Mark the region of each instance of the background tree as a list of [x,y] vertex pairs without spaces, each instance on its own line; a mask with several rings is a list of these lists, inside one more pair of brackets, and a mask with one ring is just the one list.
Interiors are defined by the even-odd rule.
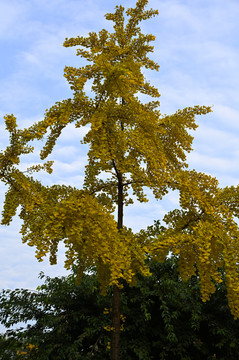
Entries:
[[[177,257],[170,257],[164,263],[148,262],[152,275],[148,277],[137,275],[137,283],[135,287],[129,287],[126,283],[122,291],[122,310],[125,315],[124,328],[121,332],[121,352],[124,357],[130,360],[156,360],[169,358],[174,360],[191,359],[237,359],[239,347],[239,320],[234,320],[226,300],[226,288],[224,282],[218,285],[215,293],[207,303],[201,301],[199,278],[195,276],[186,282],[182,282],[178,272]],[[56,359],[109,359],[110,355],[107,345],[110,339],[109,332],[105,330],[110,323],[111,290],[103,297],[95,273],[84,275],[80,284],[76,285],[76,276],[73,272],[69,277],[55,278],[46,277],[43,285],[39,286],[38,291],[32,291],[21,289],[10,291],[2,291],[0,295],[0,321],[6,326],[13,325],[15,329],[6,331],[5,340],[0,343],[0,353],[1,359],[20,359],[16,351],[30,343],[37,345],[37,353],[33,354],[31,358],[41,360]],[[18,322],[27,322],[22,329],[17,328]]]
[[[37,291],[33,291],[21,289],[17,289],[13,291],[7,290],[3,290],[1,294],[0,317],[2,323],[8,328],[14,326],[6,332],[6,341],[1,343],[0,348],[0,354],[3,355],[9,351],[9,344],[12,344],[12,355],[14,359],[18,359],[19,349],[24,349],[28,343],[37,345],[37,350],[36,355],[31,357],[41,360],[80,359],[98,359],[109,358],[109,348],[107,351],[107,345],[110,340],[109,333],[103,328],[110,324],[110,319],[109,315],[104,314],[106,307],[110,308],[110,297],[107,298],[101,295],[99,285],[95,274],[89,275],[84,275],[79,285],[76,285],[76,275],[72,274],[67,277],[57,278],[52,278],[46,277],[43,285],[39,286]],[[44,274],[40,274],[40,278],[44,278]],[[15,328],[21,322],[21,327]],[[26,323],[28,325],[23,327],[22,323]]]
[[[158,14],[157,10],[145,10],[148,0],[138,0],[135,7],[126,10],[121,6],[116,6],[115,12],[106,14],[106,19],[114,22],[114,32],[110,33],[104,29],[98,33],[91,32],[88,37],[81,36],[64,40],[64,46],[78,46],[77,54],[85,59],[87,64],[79,68],[65,67],[65,76],[73,91],[73,97],[57,103],[47,110],[44,119],[26,129],[18,129],[14,115],[5,116],[6,127],[10,134],[10,145],[0,155],[0,178],[9,186],[5,200],[2,223],[8,225],[16,213],[17,207],[21,205],[20,217],[24,222],[21,230],[23,241],[32,246],[36,246],[36,257],[40,260],[49,253],[51,265],[56,263],[58,243],[62,240],[66,246],[66,268],[77,263],[79,279],[87,268],[94,265],[103,291],[109,286],[113,285],[111,360],[119,359],[120,309],[120,291],[124,281],[132,283],[135,274],[149,275],[149,270],[145,260],[150,256],[163,260],[170,250],[180,255],[180,269],[183,280],[194,275],[197,268],[200,279],[203,300],[208,299],[215,289],[214,282],[221,282],[220,267],[225,266],[228,296],[233,314],[238,317],[239,312],[237,292],[238,288],[238,228],[234,218],[235,212],[230,200],[219,187],[216,180],[207,175],[187,170],[186,153],[190,152],[193,138],[189,131],[196,128],[195,116],[211,112],[210,107],[198,106],[181,110],[172,115],[162,116],[159,110],[159,94],[157,89],[146,81],[143,74],[144,69],[158,70],[158,65],[147,56],[154,49],[149,43],[155,39],[153,35],[142,33],[138,23]],[[89,146],[88,158],[83,189],[56,185],[47,188],[28,173],[44,168],[51,173],[51,162],[30,168],[26,174],[18,169],[21,155],[34,151],[28,144],[31,140],[40,139],[48,132],[47,139],[40,158],[45,159],[52,151],[61,131],[70,123],[74,123],[76,127],[87,126],[88,132],[82,141]],[[137,200],[141,202],[147,201],[144,188],[151,189],[156,199],[161,199],[170,189],[179,191],[181,210],[173,211],[164,218],[168,227],[158,235],[147,237],[143,231],[139,235],[123,226],[123,207]],[[91,92],[88,96],[84,88],[88,80],[92,83]],[[154,98],[154,101],[142,102],[141,95]],[[116,206],[118,215],[115,221],[113,214]]]

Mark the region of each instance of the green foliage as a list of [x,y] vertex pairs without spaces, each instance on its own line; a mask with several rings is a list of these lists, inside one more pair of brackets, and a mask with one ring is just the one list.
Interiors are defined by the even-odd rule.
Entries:
[[103,312],[108,300],[99,295],[100,290],[95,275],[84,275],[82,282],[77,286],[75,285],[76,277],[72,275],[65,278],[52,278],[46,277],[44,284],[38,287],[38,291],[34,291],[19,289],[13,291],[7,290],[3,290],[1,294],[1,302],[0,319],[3,324],[8,328],[19,323],[28,323],[27,327],[23,328],[6,330],[7,340],[1,344],[1,350],[0,354],[5,354],[10,343],[14,344],[12,353],[15,353],[14,358],[19,359],[16,352],[28,343],[37,345],[37,353],[35,358],[40,360],[81,359],[91,359],[94,353],[94,359],[100,359],[98,353],[103,347],[105,352],[107,338],[104,328],[108,320]]
[[[152,275],[148,277],[137,276],[137,282],[135,287],[129,287],[126,283],[122,293],[121,312],[125,319],[122,323],[124,328],[121,332],[121,358],[129,360],[151,360],[170,359],[175,360],[200,359],[238,359],[239,343],[239,320],[234,320],[227,303],[225,283],[218,285],[215,293],[207,303],[201,301],[199,279],[195,276],[187,282],[182,282],[177,269],[177,259],[172,257],[161,263],[149,262]],[[8,327],[14,325],[15,330],[8,330],[1,342],[0,351],[1,359],[19,359],[15,352],[23,348],[24,344],[29,343],[37,346],[37,353],[33,359],[47,360],[52,359],[88,359],[105,360],[109,358],[109,352],[107,346],[109,339],[109,332],[105,330],[111,324],[110,315],[111,292],[105,298],[100,294],[99,286],[94,273],[90,275],[84,275],[80,284],[76,285],[76,275],[72,274],[68,277],[54,278],[45,277],[45,282],[34,292],[27,290],[2,291],[0,295],[0,317],[1,323]],[[28,326],[21,330],[16,328],[17,322],[28,322]]]

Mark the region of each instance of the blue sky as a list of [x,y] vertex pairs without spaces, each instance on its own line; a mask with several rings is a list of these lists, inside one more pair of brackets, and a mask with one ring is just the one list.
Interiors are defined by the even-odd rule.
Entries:
[[[213,105],[213,113],[197,118],[199,127],[195,133],[194,150],[188,157],[190,167],[211,174],[219,179],[221,186],[237,185],[239,181],[239,40],[239,2],[231,0],[151,0],[148,6],[159,9],[159,16],[142,24],[143,31],[156,35],[155,50],[151,57],[160,64],[160,72],[145,72],[147,77],[161,92],[161,112],[169,114],[188,106],[199,105]],[[113,10],[120,0],[90,0],[86,1],[74,0],[0,0],[0,44],[1,48],[0,85],[0,148],[4,149],[7,144],[7,138],[4,129],[3,115],[12,113],[16,116],[20,127],[24,127],[42,118],[45,110],[56,102],[71,96],[71,92],[63,75],[64,65],[81,65],[81,59],[75,56],[75,48],[64,48],[62,44],[65,38],[80,35],[87,35],[89,31],[98,31],[104,28],[111,30],[111,23],[104,19],[104,14]],[[47,275],[56,276],[64,274],[64,248],[59,249],[58,266],[49,266],[47,258],[43,263],[38,263],[34,256],[34,249],[22,244],[19,233],[20,223],[17,217],[10,227],[0,227],[1,276],[0,281],[0,288],[34,288],[39,284],[38,275],[42,269]],[[69,127],[64,132],[51,157],[55,162],[53,175],[41,175],[42,180],[47,184],[62,183],[81,186],[83,180],[86,149],[78,145],[84,130]],[[125,210],[125,224],[136,230],[151,224],[154,219],[161,218],[166,211],[177,206],[177,194],[170,193],[163,202],[153,202],[145,204],[135,204]],[[41,144],[37,144],[36,153],[23,159],[23,166],[38,161],[38,154]],[[121,0],[121,4],[127,7],[135,6],[135,0]],[[0,184],[0,202],[2,206],[4,186]]]

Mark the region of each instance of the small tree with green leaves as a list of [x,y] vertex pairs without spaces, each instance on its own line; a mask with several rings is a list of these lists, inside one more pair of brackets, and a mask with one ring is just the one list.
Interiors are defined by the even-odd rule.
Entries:
[[[227,303],[225,282],[217,285],[217,289],[209,301],[205,303],[201,301],[199,279],[196,275],[186,282],[182,282],[178,270],[178,261],[176,257],[170,257],[163,263],[147,261],[152,275],[148,277],[137,275],[135,287],[124,284],[121,294],[121,306],[124,316],[121,328],[121,356],[128,360],[157,360],[161,359],[184,360],[215,359],[222,360],[227,359],[238,360],[239,342],[239,319],[234,320]],[[7,329],[5,334],[0,339],[0,358],[4,360],[18,360],[27,357],[28,344],[32,344],[31,359],[44,360],[84,360],[108,360],[110,355],[107,348],[111,333],[105,330],[110,326],[111,289],[107,292],[106,296],[102,296],[96,274],[92,273],[83,275],[80,283],[76,284],[75,272],[66,277],[56,278],[44,277],[44,283],[35,291],[22,289],[10,290],[3,290],[0,294],[0,321]],[[222,278],[224,274],[222,269]]]

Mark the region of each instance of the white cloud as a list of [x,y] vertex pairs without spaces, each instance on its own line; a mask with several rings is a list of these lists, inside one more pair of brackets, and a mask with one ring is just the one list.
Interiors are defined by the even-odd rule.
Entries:
[[204,172],[218,179],[220,183],[220,186],[228,186],[232,185],[226,181],[230,179],[234,179],[233,183],[235,184],[236,178],[239,184],[239,177],[237,168],[238,162],[238,157],[233,159],[229,158],[223,158],[214,156],[204,155],[197,152],[193,152],[189,157],[190,168],[194,168],[198,171]]
[[[237,109],[231,106],[223,104],[217,103],[219,104],[215,104],[215,106],[213,109],[216,119],[217,119],[222,123],[229,129],[234,132],[234,136],[237,136],[235,135],[239,130],[239,108]],[[239,89],[238,87],[238,91],[239,93]]]
[[60,139],[61,142],[69,142],[71,143],[77,141],[79,147],[84,148],[84,145],[80,144],[80,140],[82,140],[89,130],[89,127],[85,126],[85,127],[76,128],[74,124],[70,124],[65,128],[63,130]]
[[196,149],[205,155],[209,155],[213,154],[222,155],[226,157],[229,155],[231,156],[235,154],[237,157],[238,153],[238,134],[235,132],[231,132],[227,130],[223,127],[220,129],[218,129],[209,125],[204,122],[202,122],[197,129],[194,134],[195,137]]
[[70,163],[59,161],[58,160],[54,161],[54,165],[53,166],[55,174],[62,174],[62,177],[67,177],[67,174],[72,173],[81,173],[84,169],[85,163],[86,165],[86,160],[84,157],[80,158],[78,156],[78,160],[74,161],[73,161]]

